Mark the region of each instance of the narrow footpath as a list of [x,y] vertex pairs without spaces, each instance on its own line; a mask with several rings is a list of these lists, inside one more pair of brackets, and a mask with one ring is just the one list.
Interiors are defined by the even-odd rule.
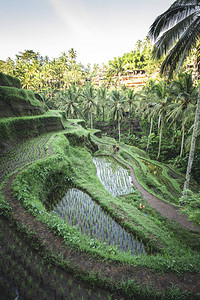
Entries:
[[193,230],[199,233],[200,233],[200,228],[195,227],[192,222],[188,221],[188,217],[187,215],[180,212],[179,209],[172,205],[167,203],[156,197],[142,187],[142,186],[138,181],[134,172],[133,168],[127,163],[116,155],[113,155],[117,160],[125,165],[129,168],[131,174],[132,180],[133,185],[139,190],[143,198],[147,201],[149,205],[159,212],[164,216],[169,219],[174,221],[180,224],[181,226],[190,230]]

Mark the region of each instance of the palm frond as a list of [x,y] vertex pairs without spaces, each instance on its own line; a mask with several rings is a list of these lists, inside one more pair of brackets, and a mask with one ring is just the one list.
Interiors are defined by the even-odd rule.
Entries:
[[190,51],[196,44],[197,40],[200,35],[200,18],[197,18],[187,29],[182,36],[171,50],[165,59],[161,67],[161,74],[164,73],[168,73],[169,78],[170,77],[175,69],[179,71],[181,65]]
[[158,16],[154,22],[151,26],[148,34],[151,40],[155,41],[160,35],[161,34],[169,28],[174,26],[177,22],[179,22],[186,17],[196,10],[197,10],[197,5],[193,4],[186,5],[177,3],[181,1],[177,1],[172,5],[171,5],[169,9],[159,16]]
[[163,34],[157,41],[154,46],[154,48],[152,54],[153,58],[159,59],[164,55],[166,55],[169,50],[173,47],[175,43],[182,35],[185,31],[185,28],[189,26],[192,22],[194,18],[193,14],[189,16],[188,16],[183,20],[179,22],[171,28],[164,33]]

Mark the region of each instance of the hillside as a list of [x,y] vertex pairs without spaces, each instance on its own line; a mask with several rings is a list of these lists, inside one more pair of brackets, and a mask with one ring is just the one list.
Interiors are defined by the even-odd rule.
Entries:
[[[87,129],[83,120],[66,118],[65,112],[45,110],[39,102],[28,101],[28,94],[24,93],[24,103],[28,102],[29,109],[23,110],[23,115],[18,115],[18,111],[23,102],[16,108],[12,106],[13,117],[7,116],[0,119],[0,140],[1,146],[0,161],[0,198],[1,252],[2,256],[0,290],[5,299],[12,299],[18,294],[25,299],[161,299],[198,299],[200,292],[200,253],[200,229],[189,221],[178,201],[182,190],[184,176],[174,168],[150,159],[146,152],[135,147],[120,143],[95,129]],[[35,115],[35,106],[41,109],[41,114]],[[194,182],[193,189],[197,188]]]
[[11,77],[0,73],[0,154],[5,151],[11,147],[21,139],[25,139],[42,134],[47,132],[60,130],[63,129],[62,121],[65,116],[62,112],[50,112],[46,106],[40,101],[36,97],[32,91],[28,91],[15,86],[20,86],[18,79],[11,80]]

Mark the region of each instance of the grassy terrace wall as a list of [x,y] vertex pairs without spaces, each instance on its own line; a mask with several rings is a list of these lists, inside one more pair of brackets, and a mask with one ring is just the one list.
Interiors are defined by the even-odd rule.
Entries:
[[47,132],[62,130],[63,126],[62,122],[66,117],[64,112],[47,112],[48,109],[44,103],[35,95],[33,91],[21,89],[20,81],[16,78],[0,73],[0,153],[7,150],[20,140],[29,138],[34,137]]
[[42,114],[47,110],[43,104],[43,103],[36,99],[35,95],[34,95],[33,91],[28,91],[23,89],[19,89],[14,87],[2,86],[0,86],[0,118],[9,117],[18,117],[30,115],[37,115]]
[[18,78],[7,75],[0,72],[0,86],[6,86],[18,88],[21,88],[21,84],[19,79]]
[[63,129],[62,121],[62,117],[59,113],[55,114],[52,112],[48,112],[43,115],[35,116],[27,117],[29,116],[19,118],[15,117],[16,118],[2,118],[0,121],[0,153],[10,147],[12,144],[17,142],[18,140],[25,139],[32,137],[37,136],[44,133],[49,132],[61,130]]
[[[179,298],[164,295],[164,291],[154,290],[135,283],[134,279],[136,267],[146,275],[147,273],[154,276],[150,270],[154,270],[156,277],[157,271],[162,272],[164,277],[170,273],[173,278],[177,272],[182,277],[193,273],[198,277],[200,264],[199,249],[200,241],[198,235],[182,228],[177,224],[163,217],[148,205],[137,191],[129,195],[115,197],[106,190],[96,175],[96,168],[93,162],[93,156],[97,154],[112,155],[113,139],[109,143],[94,136],[95,131],[85,129],[78,125],[79,121],[69,120],[65,123],[67,130],[53,134],[51,138],[45,146],[47,153],[50,146],[51,155],[34,162],[28,167],[20,171],[12,182],[12,190],[17,200],[21,202],[24,208],[31,213],[39,224],[35,228],[31,235],[35,238],[41,237],[41,225],[49,233],[62,240],[62,249],[67,249],[72,255],[69,259],[62,256],[64,252],[60,251],[55,254],[53,250],[53,243],[49,244],[48,248],[42,248],[39,253],[54,265],[62,266],[63,270],[69,270],[77,277],[89,281],[95,278],[95,284],[99,287],[112,286],[113,290],[118,291],[126,296],[124,299],[196,299],[189,296],[185,298],[182,294]],[[130,255],[111,246],[107,246],[96,239],[92,239],[88,236],[82,234],[77,228],[70,225],[47,209],[51,194],[55,193],[57,198],[70,186],[75,187],[85,192],[110,216],[119,224],[145,244],[148,255]],[[2,182],[0,193],[0,205],[3,213],[10,221],[14,220],[21,227],[23,221],[12,207],[11,203],[4,198]],[[119,270],[119,281],[114,282],[116,270],[112,277],[104,275],[104,261],[110,268],[114,265],[124,266],[120,270],[126,272],[121,275]],[[120,151],[130,153],[128,157],[131,163],[131,157],[138,156],[134,148],[121,145]],[[141,202],[146,207],[144,212],[138,208]],[[140,163],[145,172],[147,167],[142,159]],[[23,226],[24,235],[28,236],[27,227]],[[30,143],[30,148],[35,152],[35,144]],[[88,259],[90,268],[82,268],[86,264]],[[127,280],[123,280],[123,274],[130,276]],[[142,292],[150,294],[143,297]],[[170,282],[175,283],[170,276]],[[135,270],[132,272],[128,275],[129,270]],[[91,262],[95,262],[94,269]],[[96,270],[101,270],[97,275]],[[85,298],[87,299],[98,299],[97,298]],[[80,263],[81,256],[83,264]],[[38,243],[43,240],[38,239]],[[169,285],[169,280],[165,283]]]

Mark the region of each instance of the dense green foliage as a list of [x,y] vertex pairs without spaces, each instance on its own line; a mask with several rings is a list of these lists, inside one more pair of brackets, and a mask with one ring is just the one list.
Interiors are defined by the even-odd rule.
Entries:
[[[0,168],[0,215],[12,224],[16,222],[15,211],[10,208],[20,206],[24,214],[34,217],[34,222],[39,222],[53,236],[58,237],[71,253],[83,253],[99,263],[114,263],[119,266],[161,272],[166,275],[170,272],[183,275],[200,272],[200,241],[198,231],[186,229],[162,215],[148,203],[142,193],[143,188],[181,212],[188,214],[190,220],[199,227],[200,223],[199,180],[200,176],[199,163],[200,143],[197,117],[200,100],[198,73],[198,33],[192,25],[191,36],[179,41],[164,60],[162,70],[169,69],[171,75],[179,61],[178,70],[190,48],[191,52],[183,69],[170,80],[165,81],[151,73],[159,68],[160,61],[154,63],[151,57],[151,46],[148,37],[144,42],[138,41],[136,49],[110,61],[102,70],[96,64],[92,72],[76,62],[76,52],[73,48],[52,61],[31,50],[27,50],[16,56],[16,60],[0,61],[0,71],[18,78],[13,78],[0,72],[0,157],[2,161]],[[118,290],[128,297],[132,296],[141,299],[185,299],[189,293],[182,292],[175,288],[163,292],[147,287],[141,287],[132,280],[116,281],[89,272],[87,275],[60,254],[44,249],[42,240],[42,253],[48,261],[64,269],[67,268],[77,276],[100,286],[108,287],[112,283],[111,291]],[[157,18],[153,25],[156,29],[154,33],[156,38],[168,24],[166,17],[170,17],[173,22],[182,21],[179,31],[187,30],[193,18],[193,10],[187,8],[186,1],[176,1],[166,13]],[[113,76],[119,78],[123,74],[142,69],[157,79],[151,79],[139,90],[129,89],[125,86],[118,88],[112,81]],[[159,58],[173,45],[179,34],[172,26],[156,44]],[[183,190],[185,171],[190,160],[189,147],[195,135],[192,175],[196,180],[190,180],[190,190]],[[102,87],[95,87],[90,79],[101,71],[105,81]],[[39,240],[36,231],[29,233],[28,227],[23,225],[23,220],[18,221],[17,227],[23,228],[24,236],[30,236]],[[137,187],[131,188],[128,168],[134,173],[140,185],[141,195]],[[11,193],[6,200],[7,180],[12,181],[11,188],[16,206],[11,203]],[[142,256],[132,245],[142,245]],[[116,232],[107,234],[109,226],[116,227]],[[185,22],[185,14],[180,15],[186,8],[186,14],[192,14]],[[124,171],[113,173],[109,170],[111,164],[114,169]],[[84,201],[88,209],[81,215]],[[104,134],[99,138],[100,131],[92,128],[100,128]],[[18,77],[21,81],[24,89],[20,89]],[[192,134],[192,129],[196,127],[196,133]],[[62,300],[64,291],[62,286],[61,295]],[[189,72],[191,65],[196,67]],[[29,284],[33,280],[29,276]],[[184,50],[187,42],[189,46]],[[92,293],[88,291],[89,298]],[[127,245],[127,239],[131,245]]]
[[34,94],[33,91],[28,91],[23,89],[19,89],[14,87],[0,86],[0,117],[10,117],[17,116],[32,115],[36,115],[44,113],[47,108],[41,101],[37,100],[37,99]]
[[148,35],[144,41],[138,40],[135,46],[135,49],[128,53],[123,54],[121,57],[116,57],[112,60],[109,60],[108,65],[108,77],[110,76],[124,74],[122,73],[127,73],[127,71],[138,70],[144,70],[149,74],[155,73],[156,69],[158,72],[159,68],[160,62],[157,62],[153,61],[151,54],[152,48]]
[[19,79],[15,77],[7,75],[4,74],[0,72],[0,86],[8,86],[17,88],[21,88],[21,84]]
[[[158,68],[151,58],[151,46],[147,37],[144,42],[138,41],[135,50],[130,53],[125,54],[121,57],[110,60],[108,66],[104,66],[104,70],[101,70],[105,76],[105,82],[104,86],[99,88],[93,87],[92,83],[87,83],[84,78],[90,78],[99,72],[98,66],[94,66],[94,70],[89,75],[89,70],[82,68],[81,74],[78,70],[75,52],[64,53],[57,59],[51,61],[47,58],[43,58],[38,53],[28,50],[16,56],[16,62],[12,61],[1,62],[1,70],[8,74],[13,74],[22,80],[22,87],[39,92],[36,97],[41,102],[45,103],[51,109],[60,109],[65,110],[68,117],[73,118],[84,118],[90,127],[99,128],[103,131],[125,142],[136,146],[148,151],[151,158],[167,163],[173,164],[183,172],[186,172],[189,149],[194,121],[197,98],[197,82],[193,82],[193,74],[188,73],[188,68],[195,64],[195,47],[192,51],[181,73],[166,84],[159,79],[155,80],[151,80],[140,90],[133,90],[123,87],[115,91],[110,83],[111,76],[115,75],[120,76],[125,72],[136,68],[150,71],[152,65],[155,72]],[[199,150],[199,132],[198,134],[194,160],[192,174],[197,181],[199,180],[198,156]],[[28,74],[25,70],[31,70]],[[78,77],[82,74],[82,80]],[[133,125],[137,123],[137,128]],[[24,77],[26,74],[29,78]],[[34,81],[38,78],[37,83]]]
[[19,139],[26,139],[49,131],[53,131],[60,130],[64,127],[62,127],[62,122],[61,120],[62,118],[60,114],[56,115],[52,112],[47,112],[46,114],[37,116],[29,116],[18,118],[19,117],[11,118],[2,118],[0,122],[0,141],[12,140]]
[[[3,157],[4,163],[3,169],[8,166],[7,172],[4,176],[5,180],[1,188],[8,179],[7,175],[19,168],[27,167],[20,171],[12,185],[16,197],[31,214],[39,220],[46,224],[50,230],[60,237],[66,245],[72,249],[87,253],[101,260],[107,260],[117,262],[124,265],[128,264],[132,266],[145,267],[161,272],[171,271],[180,273],[185,272],[199,272],[200,261],[198,251],[200,242],[195,233],[190,232],[163,217],[148,205],[137,190],[130,194],[117,197],[110,194],[104,187],[96,175],[96,168],[93,162],[93,155],[113,155],[113,144],[120,147],[120,157],[134,168],[137,178],[145,188],[166,201],[179,205],[178,199],[181,192],[183,177],[177,171],[172,170],[158,162],[151,160],[146,152],[133,146],[128,146],[122,143],[118,144],[114,139],[105,136],[103,139],[96,136],[100,131],[93,129],[86,130],[80,124],[85,125],[84,120],[62,119],[65,130],[61,132],[25,141],[21,144],[16,145],[14,149],[6,152]],[[97,239],[81,234],[80,230],[72,226],[47,209],[53,192],[57,197],[57,201],[70,187],[75,187],[87,193],[105,213],[138,240],[144,244],[148,255],[134,256],[121,251],[112,245],[108,246]],[[64,112],[51,111],[43,115],[30,117],[8,118],[1,119],[6,125],[5,130],[12,122],[15,126],[11,128],[7,140],[16,135],[14,129],[19,121],[25,133],[29,120],[34,120],[35,124],[38,123],[38,130],[44,122],[44,131],[49,127],[48,122],[52,123],[54,118],[59,121]],[[134,284],[130,285],[126,281],[118,286],[118,290],[128,295],[140,295],[148,293],[153,297],[153,291],[140,288]],[[0,197],[1,212],[7,217],[12,219],[12,211],[1,192]],[[105,279],[95,278],[95,284],[100,285],[103,279],[105,284],[110,285],[109,279]],[[64,266],[65,262],[59,256],[54,258],[55,263]],[[194,210],[189,212],[189,205],[188,211],[194,221],[199,214],[194,214]],[[48,253],[48,262],[53,258]],[[95,275],[89,274],[88,280]],[[146,209],[140,209],[141,203]],[[73,269],[69,262],[67,267]],[[113,288],[117,287],[113,281]],[[39,129],[36,134],[41,134]],[[26,228],[23,228],[27,235]],[[30,134],[35,132],[30,130]]]

